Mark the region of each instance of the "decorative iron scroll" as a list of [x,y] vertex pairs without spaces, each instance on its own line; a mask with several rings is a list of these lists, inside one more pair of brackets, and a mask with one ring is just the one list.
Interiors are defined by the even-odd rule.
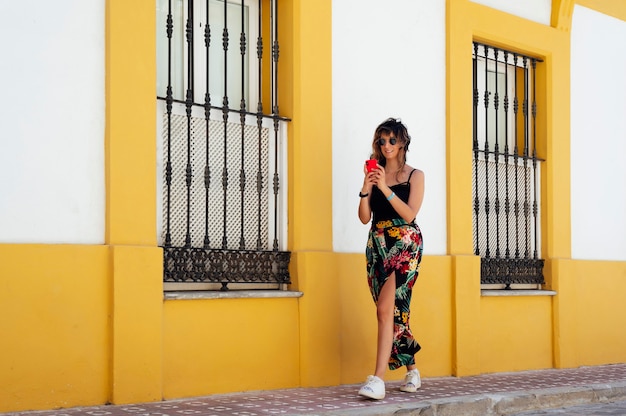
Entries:
[[[164,252],[164,283],[220,283],[225,290],[229,283],[277,284],[290,284],[288,269],[286,204],[287,140],[285,124],[291,120],[280,115],[278,103],[278,0],[236,2],[224,0],[157,0],[157,20],[160,33],[157,37],[157,110],[162,122],[157,127],[161,142],[157,162],[162,198],[159,202],[160,224],[157,231],[160,245]],[[264,33],[273,49],[264,53]],[[194,284],[182,290],[198,290]],[[256,38],[256,53],[252,50]]]
[[544,263],[544,259],[506,258],[481,258],[481,283],[486,284],[504,284],[506,289],[510,289],[510,284],[544,284],[543,269]]
[[291,252],[275,251],[216,250],[212,249],[173,247],[164,247],[164,282],[197,283],[221,283],[224,291],[228,283],[272,283],[287,284],[291,283],[288,268]]
[[536,58],[474,42],[473,49],[473,167],[472,177],[473,208],[474,254],[481,256],[481,284],[504,284],[508,290],[512,284],[543,284],[543,260],[539,258],[541,238],[540,215],[541,158],[537,156],[537,134],[536,65],[542,61]]

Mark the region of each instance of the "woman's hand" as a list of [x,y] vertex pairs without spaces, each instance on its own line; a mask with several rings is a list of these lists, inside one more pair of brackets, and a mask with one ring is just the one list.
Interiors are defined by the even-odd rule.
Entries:
[[[372,189],[373,185],[377,183],[376,174],[377,170],[368,171],[367,168],[367,164],[364,164],[364,166],[363,171],[365,176],[362,189],[362,193],[368,193],[372,191]],[[381,165],[377,165],[378,168]]]
[[368,174],[372,176],[371,177],[372,184],[377,186],[381,191],[384,191],[386,187],[387,189],[385,170],[380,164],[377,164],[377,167]]
[[367,224],[370,220],[372,215],[371,208],[369,203],[371,194],[373,187],[377,180],[376,177],[376,170],[368,172],[367,168],[367,164],[364,164],[363,173],[364,171],[364,180],[362,188],[360,194],[364,196],[359,198],[360,200],[358,212],[359,218],[363,224]]

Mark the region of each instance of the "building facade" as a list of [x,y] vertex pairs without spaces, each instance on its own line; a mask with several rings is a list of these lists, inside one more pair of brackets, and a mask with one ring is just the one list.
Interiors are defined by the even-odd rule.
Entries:
[[[50,4],[33,0],[0,4],[4,87],[0,193],[0,347],[0,412],[92,405],[134,403],[238,391],[359,383],[370,373],[375,359],[376,318],[365,278],[364,255],[367,230],[356,218],[363,161],[368,157],[374,128],[388,116],[403,118],[413,138],[407,162],[426,172],[426,198],[417,220],[424,234],[425,252],[412,303],[412,327],[423,348],[415,359],[424,377],[460,376],[494,372],[621,363],[626,362],[626,186],[626,168],[619,158],[626,151],[625,54],[617,45],[626,37],[626,5],[623,1],[579,0],[532,0],[519,9],[498,0],[429,2],[320,1],[288,0],[258,2],[261,16],[278,16],[276,37],[280,45],[277,80],[268,80],[269,67],[261,71],[259,101],[279,103],[281,123],[285,167],[280,179],[280,219],[282,251],[289,253],[289,283],[262,290],[210,290],[206,287],[166,283],[163,232],[163,124],[159,110],[159,35],[164,29],[156,11],[161,1],[65,0]],[[539,265],[540,283],[524,281],[529,264]],[[494,263],[501,272],[494,282],[486,277]],[[518,227],[500,225],[508,219],[529,223]],[[402,378],[400,372],[389,372],[389,380]],[[519,171],[524,180],[507,180]],[[510,193],[507,183],[521,188]]]

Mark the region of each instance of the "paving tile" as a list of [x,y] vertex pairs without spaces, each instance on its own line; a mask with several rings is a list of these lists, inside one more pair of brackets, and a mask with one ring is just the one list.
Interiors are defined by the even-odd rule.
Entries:
[[[547,406],[550,400],[558,404],[558,400],[605,400],[612,395],[626,399],[626,363],[602,366],[584,367],[573,369],[552,369],[511,373],[498,373],[458,378],[454,377],[427,378],[422,380],[422,388],[415,393],[405,393],[398,390],[400,382],[387,382],[387,394],[384,400],[376,401],[364,399],[357,395],[358,385],[347,385],[319,388],[299,388],[215,395],[132,405],[116,405],[84,407],[45,411],[8,413],[3,416],[209,416],[332,415],[348,414],[359,415],[379,415],[392,414],[400,409],[415,409],[409,414],[423,414],[420,409],[426,408],[425,403],[432,404],[429,415],[446,414],[446,408],[458,413],[458,406],[464,406],[468,414],[479,414],[485,406],[494,406],[494,400],[502,399],[503,404],[510,403],[528,406]],[[516,392],[525,393],[512,397],[496,396]],[[537,398],[543,391],[546,396]]]

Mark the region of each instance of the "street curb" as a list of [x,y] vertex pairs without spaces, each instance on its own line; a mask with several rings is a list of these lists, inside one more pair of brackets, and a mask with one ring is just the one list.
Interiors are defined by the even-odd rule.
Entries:
[[390,415],[413,416],[497,416],[514,415],[518,413],[532,411],[597,403],[605,403],[622,400],[626,400],[626,381],[608,384],[595,384],[578,387],[565,387],[531,390],[516,392],[493,393],[432,400],[402,404],[376,406],[374,401],[372,407],[327,412],[322,415],[345,416],[386,416]]

